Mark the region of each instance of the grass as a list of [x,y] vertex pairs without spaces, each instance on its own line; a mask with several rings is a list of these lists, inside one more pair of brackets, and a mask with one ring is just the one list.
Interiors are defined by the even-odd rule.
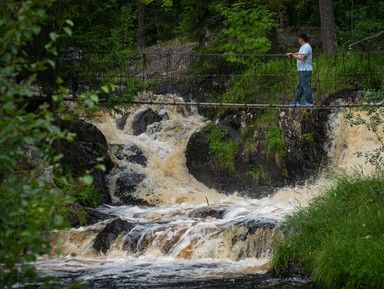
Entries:
[[339,179],[337,185],[331,189],[323,196],[317,199],[308,207],[288,217],[282,227],[285,238],[276,245],[273,256],[273,269],[280,274],[287,272],[290,264],[299,264],[304,271],[311,276],[314,282],[326,288],[384,288],[384,180],[381,176],[368,178],[360,177],[352,180],[345,177]]
[[284,138],[281,130],[278,125],[273,125],[268,131],[266,137],[267,145],[266,143],[266,148],[267,154],[271,157],[276,155],[277,154],[282,158],[284,158],[286,154],[286,151]]
[[253,166],[247,173],[254,181],[259,182],[265,178],[266,174],[263,167],[261,166]]
[[207,134],[210,145],[210,148],[216,159],[220,165],[232,171],[235,171],[235,160],[237,153],[239,149],[239,145],[238,141],[233,139],[229,138],[227,131],[222,130],[215,125],[211,123],[208,127],[208,132]]

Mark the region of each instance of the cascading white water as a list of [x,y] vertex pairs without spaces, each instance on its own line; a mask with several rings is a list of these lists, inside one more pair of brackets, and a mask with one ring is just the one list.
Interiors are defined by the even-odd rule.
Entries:
[[[103,133],[110,145],[120,145],[122,150],[127,153],[132,145],[138,147],[147,158],[146,166],[133,163],[124,159],[115,159],[117,168],[111,172],[109,179],[114,202],[121,201],[116,194],[116,179],[126,172],[144,175],[143,179],[135,189],[133,195],[155,206],[151,207],[125,206],[102,206],[99,211],[116,216],[133,224],[132,229],[119,235],[112,243],[106,254],[96,252],[93,247],[95,237],[105,227],[109,220],[90,226],[56,232],[56,239],[64,242],[57,242],[55,246],[61,249],[61,257],[52,256],[40,259],[37,263],[41,273],[59,275],[68,269],[72,275],[85,274],[79,280],[106,278],[143,278],[142,282],[155,282],[162,278],[180,280],[223,276],[229,274],[262,273],[270,268],[271,243],[281,235],[274,228],[285,216],[298,208],[306,206],[313,197],[321,193],[323,189],[331,185],[332,181],[324,176],[300,186],[279,188],[272,196],[261,199],[246,199],[235,194],[227,196],[206,187],[189,174],[185,162],[185,151],[188,140],[191,135],[206,125],[206,121],[193,109],[170,107],[149,106],[138,108],[132,107],[123,130],[116,128],[116,117],[105,113],[98,113],[92,121]],[[345,169],[348,173],[358,168],[367,173],[372,173],[374,169],[361,158],[356,157],[356,151],[366,152],[377,148],[380,144],[376,137],[363,126],[351,127],[344,112],[336,111],[329,116],[329,143],[327,147],[330,160],[330,167]],[[133,136],[132,123],[136,115],[149,107],[161,114],[168,114],[167,118],[148,127],[146,132],[137,136]],[[158,96],[163,101],[173,101],[173,96]],[[207,207],[207,198],[211,206]]]
[[[123,130],[119,130],[116,126],[116,118],[106,113],[101,113],[92,121],[103,133],[106,137],[108,142],[115,145],[134,145],[141,149],[148,158],[148,162],[147,167],[143,168],[142,166],[125,161],[117,161],[117,165],[142,174],[146,176],[144,180],[134,194],[154,205],[182,203],[191,203],[198,204],[206,202],[206,198],[211,202],[215,202],[226,199],[230,199],[234,200],[239,199],[234,195],[227,197],[215,191],[208,188],[190,175],[186,166],[185,149],[190,136],[207,124],[203,117],[198,114],[196,108],[189,109],[180,107],[160,107],[151,105],[138,108],[134,107],[130,109],[131,114],[128,117]],[[133,135],[132,128],[132,123],[135,118],[135,116],[148,108],[152,108],[155,112],[166,113],[169,117],[167,119],[149,126],[146,132],[137,136]],[[113,172],[110,177],[111,191],[115,193],[114,181],[118,175]],[[174,97],[159,96],[158,101],[173,101]],[[114,196],[115,201],[119,200]],[[181,98],[176,101],[182,101]]]

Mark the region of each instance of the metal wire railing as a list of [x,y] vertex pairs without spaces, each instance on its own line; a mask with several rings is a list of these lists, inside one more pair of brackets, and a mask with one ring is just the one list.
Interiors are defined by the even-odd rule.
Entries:
[[[163,53],[146,53],[139,55],[130,55],[122,53],[113,54],[100,51],[86,51],[76,58],[62,57],[60,61],[61,67],[64,71],[73,72],[67,75],[67,82],[78,85],[72,85],[73,91],[84,85],[98,85],[102,83],[113,83],[124,90],[133,78],[153,82],[155,92],[180,94],[189,101],[198,102],[209,100],[213,103],[221,104],[235,101],[240,104],[263,103],[277,105],[291,100],[296,91],[297,81],[297,74],[295,61],[286,57],[285,54],[233,54]],[[377,88],[384,84],[384,51],[371,51],[363,53],[342,53],[330,58],[319,55],[314,55],[313,60],[314,71],[312,77],[312,86],[315,99],[321,99],[333,92],[344,89],[368,89]]]

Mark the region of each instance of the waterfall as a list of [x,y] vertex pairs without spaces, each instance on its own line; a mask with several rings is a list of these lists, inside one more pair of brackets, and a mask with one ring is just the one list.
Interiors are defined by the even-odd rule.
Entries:
[[[122,115],[111,115],[105,112],[99,112],[91,120],[104,134],[111,147],[111,154],[116,165],[108,177],[113,200],[117,205],[99,207],[99,211],[115,217],[90,226],[54,232],[55,241],[54,248],[60,251],[60,257],[52,256],[39,259],[37,265],[42,274],[60,275],[63,270],[79,277],[81,281],[114,277],[129,280],[143,276],[143,280],[178,279],[210,278],[232,274],[265,273],[270,267],[270,262],[272,243],[282,237],[277,228],[285,216],[306,205],[333,182],[324,174],[302,186],[284,187],[264,199],[248,199],[237,194],[226,195],[208,188],[189,174],[186,166],[185,151],[189,137],[209,123],[193,108],[148,105],[143,107],[131,107]],[[346,170],[349,174],[357,170],[369,174],[374,173],[374,169],[355,153],[371,151],[381,145],[373,133],[363,126],[351,126],[344,111],[336,110],[329,115],[327,152],[329,157],[329,168]],[[125,227],[112,237],[108,237],[111,242],[105,252],[95,251],[95,241],[117,217]],[[134,124],[140,114],[150,109],[162,119],[149,125],[144,132],[135,133]],[[124,199],[129,197],[142,201],[151,206],[140,206],[124,205]],[[176,96],[157,96],[160,101],[173,101]],[[126,177],[135,182],[135,187],[124,187]],[[120,126],[116,125],[117,118],[121,121]]]

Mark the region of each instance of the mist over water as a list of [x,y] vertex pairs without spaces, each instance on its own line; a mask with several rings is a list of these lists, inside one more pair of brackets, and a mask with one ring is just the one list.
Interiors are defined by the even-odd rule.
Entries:
[[[280,280],[269,277],[248,278],[251,274],[267,272],[270,268],[271,247],[273,242],[282,236],[276,228],[287,215],[304,206],[333,183],[324,172],[304,185],[278,189],[274,194],[262,199],[249,199],[238,194],[226,195],[205,186],[190,175],[186,166],[185,149],[190,136],[208,123],[194,108],[149,106],[131,107],[123,129],[117,128],[116,121],[120,116],[100,112],[91,120],[103,133],[111,147],[118,146],[120,150],[129,154],[129,149],[133,145],[139,148],[147,158],[146,166],[113,157],[117,167],[108,175],[113,202],[120,203],[116,181],[124,173],[144,175],[143,181],[135,188],[133,195],[153,206],[101,206],[98,210],[130,222],[134,226],[130,231],[118,236],[106,254],[96,252],[93,248],[95,237],[111,220],[107,220],[90,226],[54,232],[57,241],[53,246],[62,250],[60,256],[47,256],[38,260],[37,264],[40,274],[58,276],[65,280],[76,280],[87,283],[94,288],[138,288],[142,286],[153,286],[158,288],[231,288],[246,288],[247,280],[258,280],[259,288],[303,288],[308,281],[303,279]],[[377,138],[363,126],[351,127],[345,112],[335,110],[329,116],[327,150],[330,161],[326,171],[339,168],[351,173],[357,170],[369,174],[374,173],[374,167],[367,164],[363,158],[357,157],[356,152],[368,152],[379,146]],[[168,115],[162,121],[149,125],[145,133],[135,136],[132,128],[135,116],[150,107],[159,114]],[[222,287],[205,287],[213,280],[222,280]],[[175,96],[157,96],[159,100],[172,102]],[[231,278],[242,280],[244,287],[230,283]],[[186,283],[195,282],[196,287]]]

